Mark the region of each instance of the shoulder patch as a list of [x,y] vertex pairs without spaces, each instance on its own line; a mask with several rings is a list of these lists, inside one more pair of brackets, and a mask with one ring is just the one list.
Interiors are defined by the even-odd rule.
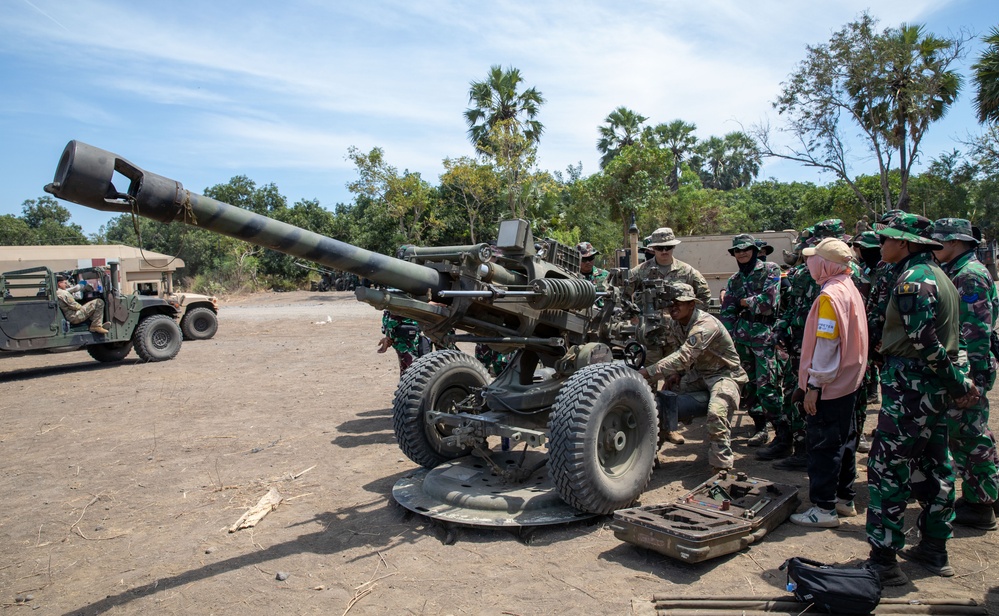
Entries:
[[962,301],[969,304],[978,301],[979,295],[977,292],[972,294],[963,294],[961,297]]
[[915,295],[919,293],[921,285],[917,282],[902,282],[896,286],[895,293],[898,295]]

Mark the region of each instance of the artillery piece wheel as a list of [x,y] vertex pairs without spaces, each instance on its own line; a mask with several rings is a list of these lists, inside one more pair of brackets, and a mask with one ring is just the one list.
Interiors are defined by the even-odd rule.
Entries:
[[559,392],[549,418],[549,472],[559,494],[569,505],[586,512],[604,514],[630,506],[641,495],[651,477],[657,451],[658,415],[651,390],[638,372],[622,364],[602,363],[584,367],[569,377]]
[[446,446],[441,440],[450,434],[440,426],[427,424],[424,418],[428,410],[447,410],[467,397],[472,391],[486,385],[491,379],[482,364],[470,356],[455,350],[441,350],[418,358],[404,374],[396,391],[393,403],[393,423],[395,435],[402,451],[414,462],[430,469],[450,460],[468,455],[471,449]]

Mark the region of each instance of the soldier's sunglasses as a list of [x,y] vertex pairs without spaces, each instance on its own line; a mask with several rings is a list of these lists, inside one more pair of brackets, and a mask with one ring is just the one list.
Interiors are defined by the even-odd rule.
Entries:
[[654,247],[653,250],[657,252],[669,252],[673,250],[675,248],[672,246],[667,246],[663,247]]
[[590,256],[588,257],[581,257],[581,261],[586,262],[591,262],[595,260],[595,256]]

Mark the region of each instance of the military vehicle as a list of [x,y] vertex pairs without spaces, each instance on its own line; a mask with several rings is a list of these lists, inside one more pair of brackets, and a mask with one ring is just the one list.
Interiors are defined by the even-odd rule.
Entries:
[[[440,247],[406,247],[400,259],[378,254],[190,192],[178,182],[145,170],[116,154],[72,140],[63,151],[53,182],[44,189],[59,198],[103,211],[134,214],[162,222],[183,222],[368,279],[384,288],[357,287],[356,299],[419,322],[425,334],[437,343],[484,343],[498,352],[515,354],[507,367],[492,383],[484,365],[458,350],[441,350],[419,358],[401,378],[393,403],[394,431],[401,449],[410,459],[428,469],[449,468],[428,481],[454,501],[496,504],[496,517],[519,515],[547,479],[552,493],[578,511],[602,515],[632,504],[647,486],[657,453],[658,416],[651,389],[635,368],[642,362],[644,328],[657,329],[662,308],[650,293],[636,293],[641,305],[635,304],[617,288],[600,297],[592,283],[578,277],[579,257],[575,249],[552,240],[535,241],[528,221],[510,220],[500,223],[495,248],[487,244]],[[478,492],[469,482],[474,468],[485,469],[484,483],[499,478],[504,484],[524,487],[516,496],[501,499],[499,486]],[[471,460],[470,467],[456,469],[448,466],[458,460]],[[516,455],[503,451],[505,445],[525,448]]]
[[108,267],[87,268],[65,272],[73,285],[80,281],[88,282],[78,301],[83,304],[98,298],[105,302],[103,319],[108,330],[107,335],[89,332],[89,321],[74,325],[65,318],[56,297],[57,273],[44,266],[8,272],[0,275],[0,356],[85,349],[96,361],[115,362],[122,360],[134,349],[142,361],[166,361],[176,356],[181,347],[182,335],[176,320],[176,308],[160,298],[120,293],[118,282],[118,265],[113,263]]
[[112,262],[118,262],[121,292],[160,297],[175,307],[180,318],[179,324],[185,340],[204,340],[212,338],[218,330],[218,302],[217,297],[173,290],[173,273],[184,266],[184,261],[172,256],[129,246],[113,244],[109,245],[53,245],[0,247],[0,271],[6,271],[44,266],[56,271],[105,266]]

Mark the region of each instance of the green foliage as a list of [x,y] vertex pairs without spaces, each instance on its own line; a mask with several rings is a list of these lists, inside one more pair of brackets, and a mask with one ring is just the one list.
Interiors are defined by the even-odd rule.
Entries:
[[972,67],[973,77],[977,90],[975,98],[975,105],[979,122],[983,124],[999,125],[999,27],[993,27],[989,34],[982,39],[987,46]]
[[599,138],[597,144],[597,149],[601,153],[600,166],[602,170],[618,155],[622,148],[635,145],[642,138],[643,124],[648,118],[622,105],[611,112],[605,119],[606,124],[598,127]]
[[464,112],[466,122],[469,126],[468,135],[477,152],[489,157],[498,147],[492,141],[497,134],[496,127],[503,124],[505,132],[521,134],[528,144],[537,144],[545,127],[536,118],[545,100],[540,92],[534,87],[518,92],[523,80],[519,70],[511,66],[505,70],[499,65],[493,65],[485,81],[471,81],[469,93],[469,103],[471,107]]

